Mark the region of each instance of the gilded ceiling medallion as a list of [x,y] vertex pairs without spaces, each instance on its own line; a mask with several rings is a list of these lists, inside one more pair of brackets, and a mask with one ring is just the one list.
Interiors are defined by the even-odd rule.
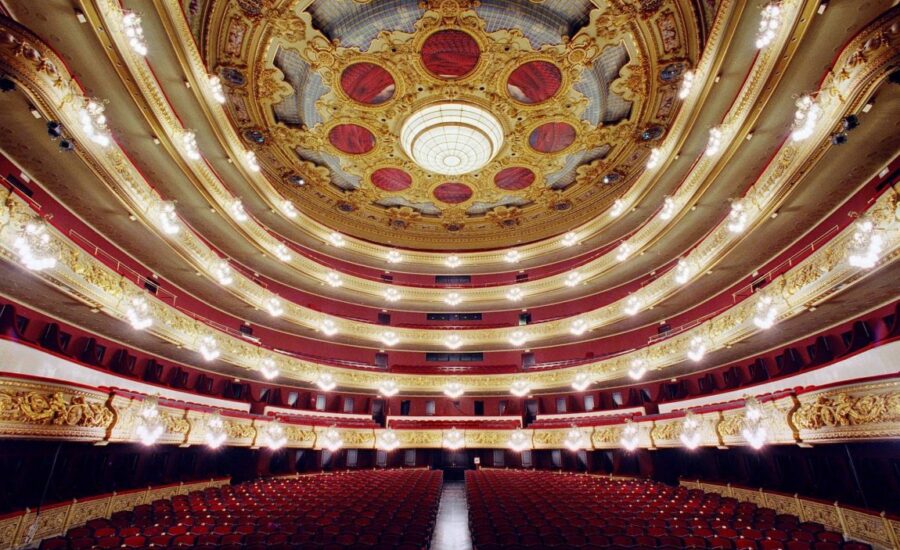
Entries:
[[[590,0],[535,3],[528,0],[419,2],[396,0],[368,3],[272,0],[270,10],[262,15],[227,6],[217,35],[219,72],[233,90],[230,108],[243,133],[259,132],[260,157],[281,174],[295,174],[305,185],[278,182],[282,192],[308,215],[341,232],[369,240],[420,249],[476,249],[503,246],[549,237],[590,219],[612,203],[622,186],[637,174],[647,145],[640,132],[649,127],[659,128],[660,136],[675,113],[671,107],[678,83],[655,77],[657,58],[682,62],[689,45],[681,36],[693,35],[684,16],[689,0],[672,0],[649,12],[618,0],[599,10]],[[623,175],[614,181],[592,176],[602,168]],[[236,72],[239,78],[225,78],[225,71]]]

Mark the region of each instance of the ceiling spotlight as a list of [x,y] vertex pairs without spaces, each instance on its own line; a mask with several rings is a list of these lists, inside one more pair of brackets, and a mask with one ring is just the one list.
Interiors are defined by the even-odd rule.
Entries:
[[129,322],[135,330],[143,330],[150,327],[153,321],[150,311],[150,306],[145,296],[141,295],[134,295],[128,302],[125,313]]
[[579,336],[585,333],[588,328],[588,324],[586,320],[582,319],[575,319],[570,326],[569,331],[572,335]]
[[577,391],[584,391],[590,386],[592,382],[590,376],[586,373],[578,373],[574,378],[572,384],[573,389]]
[[342,247],[346,245],[346,241],[342,234],[336,232],[332,232],[329,236],[328,240],[329,240],[330,244],[336,247]]
[[704,357],[706,350],[706,345],[703,336],[694,336],[689,342],[687,352],[687,357],[693,361],[698,362]]
[[742,233],[746,228],[749,216],[746,210],[745,200],[739,199],[732,202],[731,209],[727,218],[727,229],[733,233]]
[[196,138],[195,132],[188,130],[184,130],[181,135],[181,141],[186,156],[191,160],[200,160],[201,158]]
[[523,297],[523,291],[518,287],[513,287],[506,292],[506,297],[509,301],[516,302],[520,301]]
[[244,155],[248,168],[253,172],[260,172],[261,169],[256,156],[255,152],[251,151],[246,151]]
[[180,226],[177,214],[176,214],[174,202],[168,201],[159,201],[159,219],[160,225],[164,233],[168,235],[173,235],[178,234],[180,230]]
[[515,347],[521,346],[527,342],[528,338],[527,334],[523,331],[517,330],[510,334],[508,340],[511,345]]
[[401,294],[397,289],[393,288],[389,288],[384,291],[384,297],[386,301],[391,302],[398,302],[401,298]]
[[465,390],[463,385],[458,382],[450,382],[445,385],[443,389],[443,393],[448,397],[452,399],[456,399],[462,396]]
[[56,139],[62,136],[63,130],[62,126],[59,122],[55,121],[48,121],[46,125],[48,134],[52,139]]
[[456,292],[451,292],[446,295],[444,299],[445,303],[451,306],[455,306],[461,303],[463,300],[462,296]]
[[454,269],[460,266],[462,263],[461,259],[455,255],[449,255],[445,260],[445,265],[449,267]]
[[327,336],[335,336],[338,332],[338,328],[336,324],[333,320],[329,319],[325,319],[320,322],[319,327],[320,331]]
[[569,247],[573,246],[578,243],[578,238],[576,232],[568,232],[562,237],[561,242],[562,246]]
[[276,362],[274,358],[270,357],[265,357],[267,358],[263,358],[260,364],[260,371],[264,378],[268,380],[275,379],[280,373]]
[[463,340],[458,334],[452,334],[447,336],[444,340],[444,344],[447,348],[452,349],[457,349],[463,346]]
[[121,21],[124,34],[128,41],[130,46],[134,52],[141,56],[146,56],[148,52],[143,30],[141,18],[135,12],[127,11],[123,11]]
[[853,130],[859,126],[859,118],[855,115],[850,115],[845,117],[841,121],[841,126],[843,130],[848,132]]
[[315,384],[322,390],[327,392],[335,389],[337,385],[332,374],[325,372],[327,373],[321,373],[316,377]]
[[705,153],[706,156],[713,156],[719,153],[721,149],[723,137],[723,133],[720,127],[714,127],[709,130],[709,137]]
[[622,214],[625,210],[627,206],[623,199],[620,198],[615,200],[609,214],[613,217],[617,217]]
[[222,104],[226,103],[226,96],[225,96],[221,81],[219,77],[215,75],[208,75],[208,83],[211,94],[217,103]]
[[518,397],[523,397],[527,395],[530,391],[531,387],[530,383],[526,380],[516,380],[511,384],[510,389],[510,393]]
[[633,246],[627,241],[622,241],[622,242],[617,249],[616,254],[616,259],[621,262],[626,260],[630,256],[633,251]]
[[382,343],[386,346],[390,347],[394,346],[400,342],[399,338],[395,332],[391,331],[386,331],[381,334],[379,338]]
[[643,377],[647,370],[645,360],[640,358],[634,358],[630,363],[630,367],[628,371],[628,375],[635,380],[639,380]]
[[378,390],[379,394],[385,397],[391,397],[399,393],[399,388],[396,382],[392,380],[386,380],[378,383]]
[[281,316],[284,312],[283,303],[277,296],[273,296],[268,298],[265,302],[265,308],[273,317],[277,317]]
[[690,70],[683,73],[681,84],[679,89],[678,98],[684,100],[689,96],[692,89],[695,77],[694,71]]
[[274,253],[277,258],[283,262],[287,262],[291,260],[292,257],[288,248],[284,243],[280,243],[274,248]]
[[508,263],[514,264],[519,262],[522,256],[520,252],[516,250],[509,250],[504,256],[504,261]]
[[569,287],[573,287],[577,286],[580,282],[582,278],[581,274],[576,271],[568,273],[564,281],[564,284]]
[[206,335],[200,338],[198,350],[202,357],[207,361],[212,361],[218,358],[220,354],[219,344],[216,338],[210,335]]
[[326,274],[325,281],[328,285],[334,288],[340,287],[343,283],[342,278],[338,273],[331,271]]
[[637,294],[631,294],[626,300],[623,309],[626,314],[630,316],[637,314],[640,310],[642,306],[642,301]]
[[386,257],[386,261],[392,264],[397,264],[403,262],[403,257],[401,253],[397,250],[391,250],[387,253]]
[[240,199],[236,199],[231,203],[230,210],[232,215],[235,220],[239,222],[246,222],[249,218]]
[[758,50],[766,47],[773,41],[780,26],[782,16],[780,2],[774,1],[766,5],[762,10],[761,17],[756,39],[756,46]]

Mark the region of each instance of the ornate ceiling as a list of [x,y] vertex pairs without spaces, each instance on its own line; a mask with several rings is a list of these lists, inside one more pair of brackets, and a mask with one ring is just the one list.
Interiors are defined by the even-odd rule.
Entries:
[[[687,1],[626,3],[602,10],[589,1],[485,1],[271,2],[264,18],[260,2],[246,1],[203,6],[193,1],[187,6],[196,34],[207,42],[206,60],[227,86],[227,109],[233,125],[276,180],[279,191],[308,216],[340,232],[375,242],[418,249],[474,250],[510,246],[563,233],[605,211],[645,164],[650,148],[664,136],[677,111],[676,93],[682,74],[697,59],[706,30],[705,16],[714,6],[707,1],[702,8]],[[441,173],[416,160],[403,145],[402,130],[413,115],[441,104],[482,108],[504,139],[489,150],[485,166],[459,173]]]

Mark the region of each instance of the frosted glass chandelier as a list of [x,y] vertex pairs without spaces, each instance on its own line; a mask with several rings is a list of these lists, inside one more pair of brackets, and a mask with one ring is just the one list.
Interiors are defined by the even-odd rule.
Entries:
[[480,169],[493,159],[503,144],[503,130],[497,118],[482,108],[466,103],[439,103],[427,106],[413,113],[405,122],[401,129],[400,138],[403,149],[417,164],[428,171],[449,176],[465,174]]

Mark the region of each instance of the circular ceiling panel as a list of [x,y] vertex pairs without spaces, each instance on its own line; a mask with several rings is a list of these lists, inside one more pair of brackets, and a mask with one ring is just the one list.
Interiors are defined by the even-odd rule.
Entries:
[[364,104],[379,105],[389,100],[393,97],[396,88],[393,76],[385,69],[372,63],[363,62],[351,65],[342,72],[340,79],[341,88],[351,99]]
[[534,130],[529,137],[529,145],[536,151],[543,153],[556,153],[562,151],[568,147],[574,142],[576,135],[575,129],[570,124],[562,122],[552,122],[541,125]]
[[473,194],[472,189],[468,186],[461,183],[450,182],[439,185],[433,192],[434,196],[440,201],[449,204],[458,204],[467,201]]
[[545,61],[531,61],[520,66],[511,73],[507,81],[507,90],[512,98],[522,103],[533,104],[544,102],[554,96],[562,86],[562,74],[559,68],[552,63]]
[[421,109],[412,114],[403,125],[400,136],[402,146],[407,154],[422,168],[439,174],[453,176],[472,172],[482,167],[493,159],[504,141],[502,126],[495,116],[479,107],[465,103],[438,103]]
[[422,46],[421,53],[422,63],[429,72],[437,77],[450,79],[463,77],[471,72],[476,66],[480,58],[480,49],[474,38],[468,34],[462,31],[450,29],[436,32],[427,37]]
[[372,184],[385,191],[392,192],[402,191],[410,187],[412,183],[412,178],[410,174],[398,168],[381,168],[372,173],[371,178]]
[[363,154],[372,150],[375,145],[375,136],[367,129],[361,126],[354,124],[340,124],[331,129],[328,135],[328,139],[333,146],[344,153],[353,154]]
[[511,167],[502,170],[495,175],[494,182],[498,188],[510,191],[516,191],[524,189],[528,187],[534,182],[536,177],[534,172],[528,168],[520,167]]

